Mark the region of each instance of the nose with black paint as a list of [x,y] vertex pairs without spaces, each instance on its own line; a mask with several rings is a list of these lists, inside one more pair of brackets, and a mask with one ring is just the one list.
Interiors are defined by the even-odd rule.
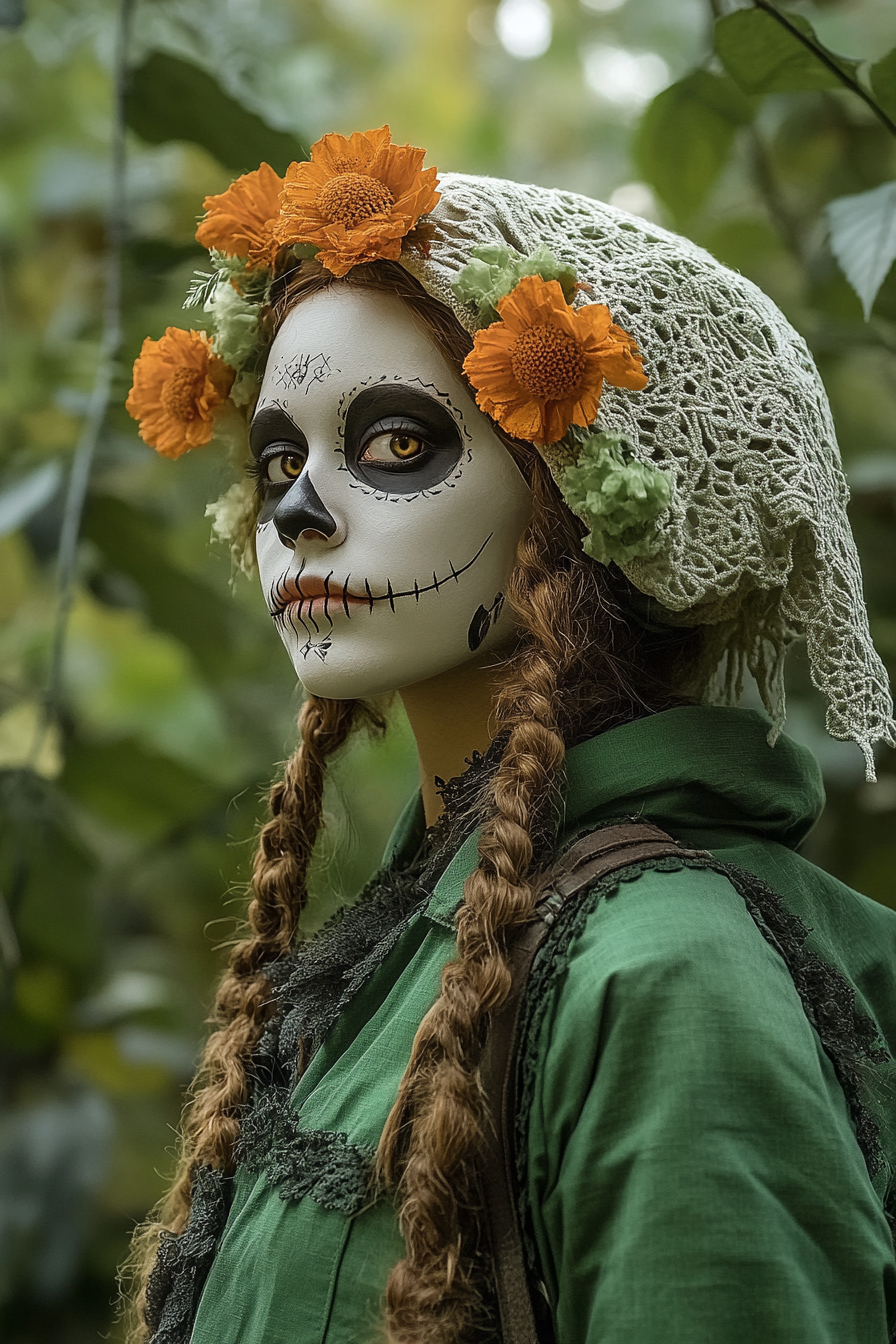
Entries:
[[281,500],[273,514],[272,520],[279,536],[285,546],[294,549],[299,538],[330,540],[335,536],[338,529],[336,521],[329,512],[318,494],[307,472],[303,471],[299,477]]

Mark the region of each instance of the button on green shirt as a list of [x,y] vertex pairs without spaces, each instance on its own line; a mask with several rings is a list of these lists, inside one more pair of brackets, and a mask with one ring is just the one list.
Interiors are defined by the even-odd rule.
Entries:
[[[884,1210],[887,1169],[869,1175],[836,1071],[808,1018],[784,959],[727,876],[712,869],[647,869],[590,903],[563,954],[543,966],[528,1047],[532,1085],[525,1095],[525,1193],[531,1240],[552,1307],[558,1344],[886,1344],[896,1324],[896,1261]],[[794,853],[823,805],[820,777],[811,754],[785,738],[769,749],[766,718],[750,710],[681,708],[620,727],[569,751],[566,767],[566,837],[624,815],[638,815],[766,881],[810,929],[809,947],[844,976],[892,1051],[896,1045],[896,914],[847,889]],[[202,1294],[192,1344],[364,1344],[382,1339],[382,1300],[389,1269],[404,1253],[392,1205],[384,1198],[347,1214],[340,1206],[338,1172],[300,1197],[284,1198],[266,1177],[239,1170],[227,1223]],[[425,907],[415,913],[326,1037],[291,1097],[297,1125],[363,1160],[376,1147],[422,1018],[437,996],[442,967],[454,952],[453,915],[476,859],[475,836],[455,856]],[[882,1055],[868,1070],[867,1099],[886,1159],[896,1167],[896,1068]],[[407,812],[395,843],[400,853],[414,851],[422,824],[419,803]]]

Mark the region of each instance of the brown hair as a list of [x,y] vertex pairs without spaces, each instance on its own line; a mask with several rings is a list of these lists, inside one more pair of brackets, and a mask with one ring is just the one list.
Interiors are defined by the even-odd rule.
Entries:
[[[385,1301],[389,1344],[450,1344],[465,1337],[481,1317],[490,1264],[476,1213],[478,1140],[487,1121],[477,1071],[489,1017],[510,988],[505,944],[506,930],[528,919],[533,908],[532,877],[548,859],[556,831],[556,788],[567,745],[623,722],[682,702],[674,688],[693,659],[694,631],[653,636],[624,613],[628,587],[622,575],[590,561],[581,550],[582,526],[566,508],[540,456],[530,446],[502,437],[534,491],[533,516],[521,542],[507,597],[518,624],[518,639],[502,667],[493,715],[496,733],[507,736],[503,754],[488,787],[477,869],[468,877],[457,919],[457,956],[444,968],[440,996],[417,1030],[412,1054],[380,1143],[377,1166],[384,1186],[397,1194],[406,1255],[390,1274]],[[185,1114],[178,1175],[155,1220],[138,1231],[127,1271],[137,1286],[131,1298],[130,1344],[149,1337],[141,1307],[160,1234],[183,1231],[189,1214],[193,1173],[202,1163],[231,1172],[252,1051],[273,1005],[265,965],[290,952],[306,897],[306,873],[320,825],[325,763],[362,721],[377,732],[385,728],[380,713],[361,702],[324,700],[310,696],[299,717],[300,746],[270,793],[270,818],[263,826],[253,868],[248,937],[234,948],[211,1015],[217,1029],[209,1039]],[[395,262],[356,267],[343,282],[398,294],[454,367],[459,369],[472,342],[457,320]],[[275,329],[295,304],[334,281],[321,267],[307,262],[280,282],[268,319]]]

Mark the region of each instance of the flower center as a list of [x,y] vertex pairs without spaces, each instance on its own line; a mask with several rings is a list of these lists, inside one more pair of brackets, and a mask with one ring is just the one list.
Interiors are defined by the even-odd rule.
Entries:
[[330,223],[340,223],[350,228],[375,215],[388,212],[394,204],[394,197],[385,184],[366,174],[349,171],[343,171],[329,180],[318,194],[316,203],[319,210]]
[[189,421],[195,418],[198,412],[197,403],[204,380],[204,374],[189,367],[181,367],[175,369],[161,387],[160,400],[164,409],[180,421]]
[[524,331],[514,342],[510,351],[511,370],[518,383],[535,397],[544,400],[557,400],[570,396],[578,389],[585,370],[585,359],[579,344],[573,336],[549,324],[536,324]]

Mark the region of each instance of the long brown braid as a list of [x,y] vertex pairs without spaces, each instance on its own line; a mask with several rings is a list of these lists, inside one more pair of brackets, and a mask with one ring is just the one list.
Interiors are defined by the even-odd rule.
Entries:
[[329,700],[308,696],[299,713],[299,746],[268,794],[269,819],[262,826],[253,863],[248,935],[233,947],[228,968],[219,986],[210,1020],[217,1028],[207,1041],[184,1114],[178,1170],[171,1188],[151,1219],[138,1230],[121,1277],[133,1290],[126,1308],[129,1342],[145,1341],[149,1333],[144,1320],[145,1290],[162,1232],[181,1233],[190,1215],[193,1172],[203,1163],[228,1172],[232,1170],[241,1108],[247,1098],[247,1067],[254,1046],[274,1006],[264,967],[290,951],[307,898],[306,874],[321,823],[323,789],[327,759],[344,744],[355,725],[364,722],[375,732],[384,731],[385,723],[377,709],[362,702]]
[[[485,1116],[477,1069],[489,1017],[510,988],[503,938],[507,929],[526,920],[532,909],[531,877],[547,859],[556,829],[557,787],[567,743],[682,701],[672,688],[692,661],[693,633],[671,633],[666,640],[649,636],[625,614],[628,586],[622,576],[591,562],[581,551],[582,527],[562,502],[543,461],[529,445],[503,439],[533,490],[533,516],[521,542],[507,597],[519,625],[517,643],[500,670],[493,719],[507,743],[488,790],[477,868],[467,881],[457,920],[457,956],[444,970],[440,997],[421,1023],[397,1099],[381,1139],[377,1167],[384,1185],[396,1192],[407,1255],[393,1270],[387,1287],[386,1328],[389,1344],[459,1344],[482,1317],[489,1262],[480,1241],[476,1161]],[[234,949],[212,1016],[219,1029],[210,1037],[185,1116],[182,1158],[174,1185],[154,1220],[139,1231],[125,1274],[136,1286],[128,1344],[142,1344],[148,1334],[139,1309],[161,1232],[181,1232],[189,1216],[192,1174],[201,1163],[231,1171],[251,1052],[272,1006],[264,966],[290,950],[305,899],[305,875],[318,832],[326,761],[362,718],[378,730],[384,726],[368,705],[308,698],[300,715],[301,747],[271,791],[271,819],[263,826],[255,859],[249,917],[253,935]],[[398,295],[457,370],[473,343],[450,312],[394,262],[357,267],[341,283]],[[296,303],[333,283],[333,278],[315,263],[305,263],[281,284],[268,321],[275,330]]]
[[[548,858],[558,819],[557,782],[567,746],[586,726],[589,733],[680,701],[661,684],[668,679],[653,674],[649,650],[635,663],[636,637],[622,618],[607,573],[583,557],[577,524],[561,515],[545,472],[531,462],[534,517],[521,543],[508,595],[520,632],[519,644],[503,669],[493,712],[497,734],[507,734],[506,746],[490,787],[477,868],[467,880],[457,918],[457,956],[444,968],[440,996],[417,1030],[410,1061],[379,1145],[378,1166],[383,1183],[398,1193],[400,1224],[408,1254],[391,1272],[386,1296],[388,1344],[452,1344],[472,1337],[484,1322],[483,1292],[489,1271],[477,1209],[477,1156],[486,1116],[477,1070],[491,1012],[503,1002],[511,983],[504,941],[506,930],[527,920],[534,908],[531,876]],[[687,637],[666,648],[666,659],[681,661]]]

